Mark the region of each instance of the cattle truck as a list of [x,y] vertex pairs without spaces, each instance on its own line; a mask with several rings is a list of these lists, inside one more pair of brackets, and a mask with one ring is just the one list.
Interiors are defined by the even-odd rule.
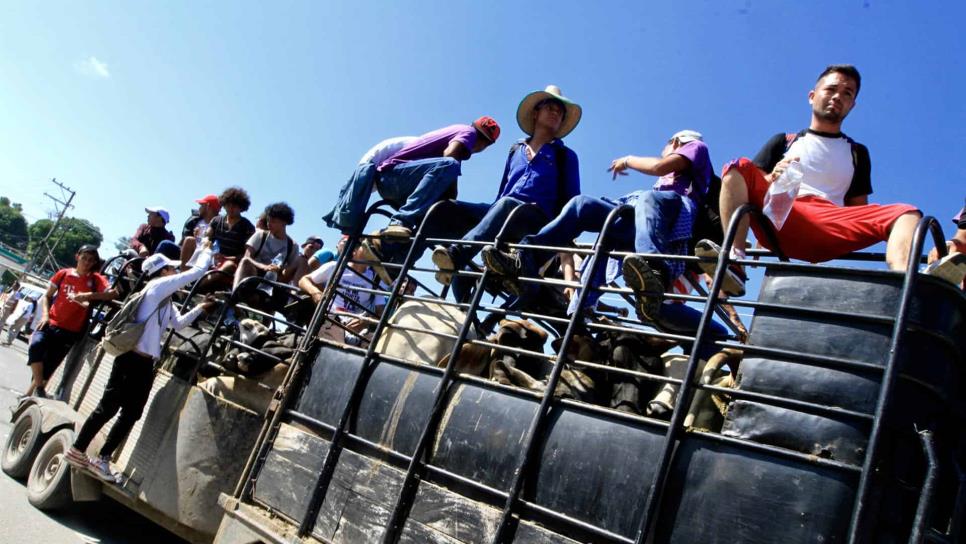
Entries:
[[[508,299],[486,304],[487,292],[501,293],[500,280],[479,267],[462,274],[479,286],[467,302],[439,302],[448,293],[412,292],[399,279],[384,290],[389,310],[402,303],[430,300],[459,309],[467,318],[454,330],[434,326],[420,333],[446,337],[453,349],[438,365],[415,362],[378,349],[378,337],[396,328],[388,312],[371,317],[370,341],[353,346],[314,334],[345,315],[329,308],[343,288],[330,283],[296,357],[272,401],[236,489],[218,499],[225,514],[215,540],[216,544],[295,543],[674,543],[961,542],[964,504],[966,295],[949,283],[917,273],[925,237],[943,247],[941,229],[933,218],[921,222],[906,273],[881,270],[882,254],[852,254],[830,265],[792,264],[779,253],[753,252],[744,265],[765,270],[756,300],[731,298],[728,303],[754,313],[746,341],[710,335],[734,227],[728,232],[713,281],[705,295],[666,295],[701,311],[693,331],[659,330],[619,315],[597,320],[582,311],[592,287],[587,273],[578,285],[546,277],[519,280],[543,288],[577,287],[577,312],[539,314]],[[617,332],[673,341],[686,347],[680,373],[630,370],[577,356],[569,348],[578,332]],[[601,384],[622,375],[645,387],[672,387],[676,392],[669,418],[629,412],[558,394],[558,386],[572,368],[595,372]],[[542,393],[457,371],[458,355],[466,344],[545,359]],[[541,322],[559,338],[553,348],[537,351],[501,346],[476,328],[493,316]],[[420,266],[421,248],[459,241],[435,237],[428,225],[437,208],[427,215],[405,257],[383,265],[405,278],[436,272]],[[741,353],[741,362],[718,370],[732,376],[729,387],[710,379],[699,349],[708,345]],[[710,395],[723,405],[718,423],[701,427],[691,418],[695,402]],[[607,226],[591,248],[576,249],[592,267],[603,266]],[[347,265],[354,244],[375,239],[359,235],[339,259],[339,271]],[[607,286],[597,288],[614,297],[628,297],[628,290]],[[608,225],[630,209],[621,206],[608,219]]]
[[[115,466],[124,477],[120,485],[105,485],[85,472],[70,469],[63,457],[75,433],[100,400],[114,360],[97,347],[105,324],[122,303],[117,300],[93,309],[91,325],[47,383],[51,399],[23,398],[12,409],[13,428],[2,452],[3,471],[16,479],[26,479],[27,499],[42,510],[62,510],[75,501],[91,501],[106,496],[135,511],[191,543],[210,543],[222,518],[216,507],[219,494],[233,490],[261,426],[265,406],[279,380],[246,378],[218,366],[221,355],[231,348],[259,352],[238,338],[225,334],[223,311],[219,320],[201,321],[197,327],[169,335],[143,415],[114,457]],[[229,298],[225,307],[281,325],[300,335],[302,328]],[[128,260],[112,279],[115,284],[128,282],[122,292],[133,292],[141,285],[133,272],[141,259]],[[198,375],[204,367],[217,369],[218,379]],[[95,440],[90,451],[101,447],[110,423]],[[187,304],[194,293],[182,293]],[[109,261],[104,268],[116,268]],[[291,288],[275,284],[278,289]]]

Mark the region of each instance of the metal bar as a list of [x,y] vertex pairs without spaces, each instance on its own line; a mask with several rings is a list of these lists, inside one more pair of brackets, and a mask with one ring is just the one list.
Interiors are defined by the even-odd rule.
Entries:
[[[283,411],[298,397],[294,384],[302,380],[314,357],[313,347],[318,345],[316,337],[325,320],[326,310],[334,299],[336,281],[331,281],[324,290],[322,300],[317,304],[304,334],[300,340],[292,363],[274,397],[272,404],[276,403],[277,409],[270,405],[265,421],[260,431],[233,495],[240,500],[251,499],[256,479],[267,457],[281,424]],[[372,215],[381,212],[380,207],[387,203],[381,199],[368,208],[352,236],[337,258],[333,278],[337,280],[341,278],[350,256],[359,242],[361,234]],[[219,316],[219,324],[223,316],[223,311]]]
[[729,251],[733,244],[737,229],[742,217],[753,209],[751,205],[745,203],[733,214],[719,257],[717,266],[708,296],[708,300],[699,321],[694,343],[675,403],[670,422],[662,447],[654,478],[645,500],[644,514],[640,523],[636,540],[637,544],[645,544],[655,520],[660,497],[671,468],[672,457],[679,435],[683,429],[683,423],[694,392],[694,379],[700,362],[698,355],[703,344],[707,341],[714,308],[717,303],[724,276],[730,260]]
[[918,278],[918,264],[922,251],[927,229],[931,231],[935,245],[941,253],[945,251],[945,245],[940,225],[934,218],[927,216],[921,219],[917,225],[908,260],[891,340],[888,359],[883,376],[872,429],[870,435],[851,518],[848,539],[849,544],[857,544],[864,541],[864,517],[869,504],[869,495],[872,485],[874,465],[878,460],[884,417],[889,405],[898,373],[898,356],[901,350],[913,292]]
[[627,217],[633,210],[633,206],[621,205],[614,208],[608,215],[597,238],[594,252],[589,258],[588,265],[582,279],[578,296],[577,307],[561,339],[556,360],[548,380],[542,400],[522,443],[520,463],[515,469],[504,508],[492,542],[501,544],[509,541],[514,510],[525,479],[534,463],[535,446],[540,436],[554,396],[554,392],[566,362],[570,344],[582,315],[580,309],[584,307],[590,291],[590,285],[597,267],[602,264],[605,251],[605,241],[614,222],[621,216]]
[[932,431],[925,430],[918,433],[927,462],[927,471],[922,486],[912,529],[908,540],[909,544],[919,544],[924,541],[925,531],[928,525],[931,508],[938,479],[939,463],[935,448]]
[[[431,411],[424,424],[405,475],[402,486],[391,513],[383,538],[383,543],[392,544],[398,542],[415,497],[420,476],[423,472],[424,464],[422,459],[433,437],[440,418],[448,403],[450,387],[454,380],[460,352],[473,324],[473,319],[464,319],[452,349],[446,366],[436,390]],[[537,210],[534,204],[519,204],[509,213],[494,241],[499,246],[507,235],[508,227],[516,216],[528,210]],[[485,269],[478,280],[466,316],[472,316],[479,305],[485,292],[485,283],[490,274],[489,270]]]
[[[374,356],[375,348],[402,291],[401,287],[409,269],[414,263],[426,223],[444,201],[439,201],[432,206],[424,217],[415,236],[411,240],[410,245],[402,267],[392,286],[391,292],[380,320],[373,333],[373,340],[369,345],[362,363],[362,367],[353,384],[350,395],[341,415],[327,452],[310,498],[306,516],[298,528],[297,534],[301,537],[308,535],[313,528],[317,514],[322,505],[341,453],[343,439],[351,417],[361,401],[368,380],[378,363],[378,359]],[[334,276],[327,288],[334,288],[334,284],[338,283],[338,279]]]

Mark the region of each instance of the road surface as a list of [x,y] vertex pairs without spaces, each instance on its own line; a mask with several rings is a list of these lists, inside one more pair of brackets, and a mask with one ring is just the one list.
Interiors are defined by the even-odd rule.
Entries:
[[[0,543],[45,544],[75,544],[86,543],[123,544],[136,542],[140,544],[186,544],[182,540],[135,513],[106,498],[98,502],[78,504],[64,512],[47,514],[32,507],[27,501],[25,484],[0,473]],[[11,429],[10,414],[7,407],[14,403],[29,381],[29,371],[26,365],[26,345],[18,339],[10,348],[0,344],[0,445],[5,444]]]

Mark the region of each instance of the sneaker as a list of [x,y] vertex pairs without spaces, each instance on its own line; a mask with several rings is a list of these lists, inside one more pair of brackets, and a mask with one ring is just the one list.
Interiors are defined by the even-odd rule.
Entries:
[[400,224],[391,224],[380,231],[379,235],[386,238],[404,239],[408,239],[412,237],[412,229]]
[[[721,248],[715,243],[704,238],[695,245],[695,255],[698,257],[714,259],[714,261],[699,261],[698,264],[702,271],[713,278],[717,267],[717,261],[721,252]],[[722,289],[727,294],[740,297],[745,295],[745,284],[747,278],[740,265],[730,263],[725,273]]]
[[435,273],[435,277],[438,282],[443,285],[450,285],[453,276],[452,272],[456,271],[455,263],[452,254],[449,249],[440,245],[435,247],[432,253],[432,261],[439,270]]
[[33,393],[33,396],[37,398],[45,399],[49,398],[49,397],[44,387],[36,387]]
[[79,469],[87,469],[90,465],[90,460],[84,452],[74,447],[70,447],[64,455],[64,459],[72,466]]
[[961,284],[966,276],[966,254],[962,253],[951,253],[927,266],[924,273],[947,281],[957,286]]
[[635,303],[635,309],[639,320],[653,322],[658,318],[663,300],[663,294],[666,287],[661,273],[650,266],[644,257],[633,255],[623,259],[622,274],[626,285],[634,291]]
[[366,239],[361,242],[361,248],[363,259],[371,262],[369,265],[379,277],[381,281],[387,285],[392,285],[393,279],[386,268],[381,263],[382,259],[378,252],[373,245],[371,239]]
[[91,458],[87,468],[99,479],[107,483],[120,484],[123,478],[122,474],[113,471],[111,468],[110,457],[100,456],[95,458]]
[[482,258],[487,269],[499,275],[515,278],[521,275],[523,271],[523,267],[519,251],[504,252],[493,246],[488,246],[482,250]]

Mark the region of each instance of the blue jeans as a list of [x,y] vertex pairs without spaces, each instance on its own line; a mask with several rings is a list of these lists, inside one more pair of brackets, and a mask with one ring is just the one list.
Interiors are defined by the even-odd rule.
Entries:
[[[636,234],[634,243],[635,251],[639,253],[662,254],[672,254],[673,231],[683,204],[681,199],[686,198],[672,191],[659,191],[651,190],[642,192],[634,205],[635,215]],[[663,266],[665,275],[669,281],[673,279],[683,271],[683,263],[679,263],[681,268],[675,272],[676,265],[662,260],[650,260]]]
[[452,158],[440,157],[412,161],[397,165],[380,173],[380,178],[377,187],[379,194],[397,208],[397,212],[392,216],[391,221],[412,229],[416,228],[429,208],[443,196],[451,186],[455,184],[461,172],[460,162]]
[[349,179],[342,187],[335,205],[332,210],[322,217],[328,227],[340,230],[344,234],[353,234],[358,227],[358,223],[363,215],[373,189],[376,175],[376,166],[372,163],[366,163],[358,166]]
[[[502,197],[492,204],[456,202],[455,212],[463,221],[470,217],[475,224],[462,238],[463,241],[479,242],[484,241],[493,241],[500,232],[513,210],[526,203],[513,197]],[[546,223],[546,215],[537,206],[528,206],[515,215],[512,222],[507,225],[505,241],[513,243],[518,241],[525,235],[533,232]],[[454,244],[449,247],[456,269],[463,269],[483,248],[478,245],[463,246]],[[453,281],[453,293],[458,301],[468,300],[472,280],[456,276]]]
[[[695,335],[702,312],[695,308],[682,304],[672,303],[674,304],[662,304],[659,317],[655,324],[659,330],[674,334]],[[699,358],[706,360],[719,351],[718,347],[712,343],[717,340],[724,340],[728,335],[728,330],[722,325],[712,319],[709,323],[711,328],[708,339],[698,354]]]

